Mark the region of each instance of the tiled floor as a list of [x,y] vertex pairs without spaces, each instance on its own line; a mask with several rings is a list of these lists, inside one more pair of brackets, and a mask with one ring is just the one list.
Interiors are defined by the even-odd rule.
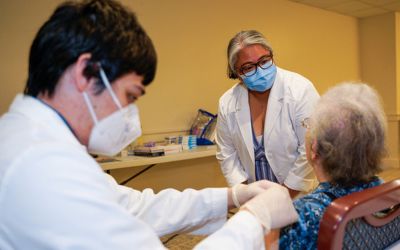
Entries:
[[[165,247],[172,250],[180,250],[193,249],[194,246],[206,237],[204,236],[197,236],[187,235],[183,234],[185,235],[170,235],[162,237],[160,241],[165,242]],[[382,172],[379,176],[386,182],[397,179],[400,179],[400,169],[390,169]]]

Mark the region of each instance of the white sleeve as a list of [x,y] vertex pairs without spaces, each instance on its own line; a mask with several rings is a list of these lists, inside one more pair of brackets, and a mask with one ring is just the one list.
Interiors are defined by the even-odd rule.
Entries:
[[155,232],[147,224],[131,215],[117,203],[104,175],[99,166],[88,156],[71,149],[49,147],[39,145],[34,149],[24,153],[10,166],[1,181],[0,196],[0,249],[94,249],[99,250],[120,249],[165,249]]
[[313,188],[315,181],[315,176],[311,166],[307,163],[304,141],[306,130],[302,125],[302,121],[310,116],[320,96],[312,84],[312,83],[307,80],[307,84],[305,89],[301,97],[297,102],[295,107],[293,111],[294,113],[293,117],[295,117],[293,124],[299,145],[297,150],[298,152],[298,156],[286,179],[285,178],[284,184],[291,189],[308,192],[309,190]]
[[227,188],[211,188],[200,190],[187,189],[181,192],[176,190],[170,189],[163,190],[155,195],[152,189],[146,189],[140,192],[124,186],[118,185],[112,177],[109,177],[109,182],[116,194],[117,202],[126,209],[129,213],[150,225],[156,233],[160,236],[176,232],[189,232],[193,234],[209,234],[217,230],[225,223],[227,215]]
[[232,250],[237,249],[244,249],[248,250],[255,249],[265,249],[265,245],[263,231],[261,224],[257,220],[252,214],[246,211],[240,211],[233,216],[222,228],[199,243],[195,248],[196,250],[205,249],[228,249]]
[[[155,231],[160,230],[170,231],[168,225],[174,227],[177,222],[185,225],[179,229],[184,230],[208,223],[215,223],[211,227],[211,231],[221,227],[226,217],[227,189],[207,189],[199,192],[192,190],[181,192],[168,190],[155,196],[150,190],[142,193],[119,186],[126,193],[118,196],[99,166],[89,157],[70,151],[38,146],[33,151],[22,155],[13,165],[8,167],[0,183],[0,204],[1,208],[0,219],[0,249],[94,249],[99,250],[120,249],[165,249]],[[200,244],[199,248],[221,249],[231,245],[233,249],[255,249],[257,245],[262,250],[262,227],[251,214],[239,212],[220,230]],[[138,216],[131,216],[133,211],[138,212]]]
[[229,186],[233,186],[236,184],[244,182],[248,179],[247,175],[242,166],[238,156],[237,151],[233,143],[232,138],[231,132],[226,119],[226,115],[223,111],[222,103],[220,101],[217,122],[216,142],[217,146],[217,151],[216,156],[221,166],[222,172],[226,179]]

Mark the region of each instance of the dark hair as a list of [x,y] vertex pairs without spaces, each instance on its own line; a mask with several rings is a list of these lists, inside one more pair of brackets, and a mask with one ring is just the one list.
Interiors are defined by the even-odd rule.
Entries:
[[[31,46],[29,61],[29,74],[24,93],[32,96],[36,96],[41,93],[52,95],[59,80],[64,71],[78,59],[81,54],[90,53],[91,57],[84,71],[85,76],[89,78],[94,77],[100,80],[98,64],[99,62],[111,82],[124,74],[133,72],[144,77],[143,84],[147,85],[151,83],[155,75],[157,60],[156,53],[151,40],[137,20],[135,14],[113,0],[91,0],[80,2],[66,2],[60,5],[39,30]],[[98,93],[104,89],[104,84],[97,79]]]

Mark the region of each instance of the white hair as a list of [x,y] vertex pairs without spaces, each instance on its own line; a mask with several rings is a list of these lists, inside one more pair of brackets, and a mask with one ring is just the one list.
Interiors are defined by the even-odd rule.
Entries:
[[344,83],[334,87],[325,93],[319,101],[310,119],[310,135],[317,141],[316,152],[320,159],[323,170],[331,179],[333,183],[345,185],[350,185],[356,182],[364,182],[368,181],[376,174],[381,171],[380,163],[383,157],[386,153],[385,140],[387,125],[385,116],[379,96],[376,91],[366,84],[362,83]]

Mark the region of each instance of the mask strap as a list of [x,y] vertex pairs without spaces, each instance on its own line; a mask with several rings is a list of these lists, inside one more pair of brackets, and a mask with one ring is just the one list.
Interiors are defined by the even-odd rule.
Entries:
[[111,87],[111,85],[104,71],[101,66],[99,68],[100,76],[105,85],[105,86],[109,92],[113,100],[119,109],[122,109],[122,105],[120,103],[118,99],[114,93]]
[[86,92],[83,92],[83,96],[89,110],[89,112],[95,124],[99,123],[98,122],[98,120],[95,113],[92,105],[88,96]]

